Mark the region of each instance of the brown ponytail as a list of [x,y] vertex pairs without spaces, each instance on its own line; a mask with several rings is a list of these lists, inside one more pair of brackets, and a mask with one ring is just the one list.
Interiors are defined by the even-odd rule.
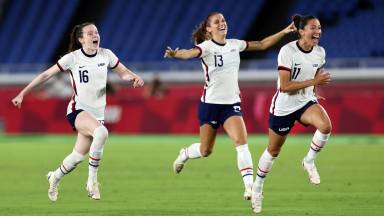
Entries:
[[81,38],[83,36],[83,32],[82,31],[84,27],[90,25],[94,25],[94,23],[90,22],[87,22],[74,26],[71,32],[70,37],[70,41],[69,45],[68,52],[71,52],[76,50],[82,48],[82,44],[80,43],[79,38]]
[[210,34],[206,31],[206,27],[210,25],[209,24],[210,19],[213,15],[220,14],[219,12],[212,12],[205,18],[193,32],[192,35],[192,40],[193,40],[195,44],[199,44],[211,38]]
[[[300,29],[304,29],[304,28],[308,23],[308,21],[314,19],[318,19],[315,16],[311,15],[309,15],[303,16],[299,14],[296,14],[292,16],[292,21],[293,21],[295,26],[298,30]],[[300,35],[297,30],[297,32],[299,35],[300,38]]]

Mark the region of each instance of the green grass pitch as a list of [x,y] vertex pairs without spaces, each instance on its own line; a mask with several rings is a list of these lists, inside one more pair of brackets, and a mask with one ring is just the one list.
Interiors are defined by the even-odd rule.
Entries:
[[[182,173],[176,176],[172,171],[172,164],[180,148],[197,141],[199,136],[158,136],[154,135],[126,136],[111,135],[104,151],[104,156],[99,173],[99,180],[101,184],[102,200],[96,201],[88,199],[85,189],[85,183],[87,176],[87,162],[84,162],[61,182],[58,201],[52,204],[47,197],[47,181],[45,176],[48,171],[56,168],[67,154],[72,150],[75,136],[0,136],[0,215],[34,215],[38,216],[47,215],[52,216],[61,215],[72,216],[93,215],[125,215],[152,216],[156,215],[179,216],[187,215],[200,216],[254,215],[251,211],[249,202],[242,200],[243,191],[242,180],[237,169],[236,152],[227,136],[219,136],[213,153],[209,158],[189,161]],[[266,181],[264,195],[262,216],[279,215],[336,216],[340,215],[357,216],[382,216],[384,211],[384,136],[346,136],[334,135],[316,161],[323,182],[318,186],[311,185],[300,164],[309,147],[310,136],[290,136]],[[267,140],[265,136],[250,136],[249,141],[255,168],[262,152],[266,146]]]

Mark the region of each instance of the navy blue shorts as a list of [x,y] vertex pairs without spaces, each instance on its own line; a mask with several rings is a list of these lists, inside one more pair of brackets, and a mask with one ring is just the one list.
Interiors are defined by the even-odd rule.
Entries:
[[68,121],[71,126],[74,132],[75,131],[76,131],[75,125],[75,121],[77,116],[80,112],[85,111],[81,109],[78,110],[73,111],[75,112],[70,113],[66,116]]
[[269,128],[273,130],[276,133],[282,136],[284,136],[288,134],[293,127],[296,120],[306,127],[308,126],[300,121],[300,119],[302,115],[308,108],[314,104],[317,104],[317,101],[309,101],[305,106],[298,110],[288,115],[284,116],[276,116],[270,113],[269,116]]
[[241,103],[229,104],[214,104],[204,103],[200,101],[198,108],[198,117],[200,126],[207,124],[211,125],[213,129],[218,129],[229,117],[234,116],[242,116],[241,107]]

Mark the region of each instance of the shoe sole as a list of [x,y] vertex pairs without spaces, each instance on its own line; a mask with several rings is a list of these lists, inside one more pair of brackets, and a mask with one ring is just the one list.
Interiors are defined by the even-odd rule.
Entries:
[[310,179],[309,174],[307,170],[304,165],[304,161],[302,161],[302,166],[303,170],[307,173],[308,177],[310,183],[317,186],[318,184],[319,186],[320,182],[316,183],[318,182],[314,182]]
[[[52,172],[48,172],[48,175],[47,173],[46,177],[48,181],[50,187],[50,182],[49,181],[51,177],[54,173]],[[57,201],[57,196],[56,198],[52,197],[52,199],[49,193],[48,191],[48,197],[50,201],[55,202]]]
[[184,166],[184,164],[178,164],[174,163],[173,165],[173,169],[175,174],[179,174],[182,170]]

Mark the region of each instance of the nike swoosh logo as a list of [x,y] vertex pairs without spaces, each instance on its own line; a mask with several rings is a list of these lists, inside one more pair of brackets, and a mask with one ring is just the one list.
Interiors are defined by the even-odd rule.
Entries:
[[293,65],[297,66],[302,65],[300,63],[296,63]]
[[79,66],[79,68],[82,68],[86,66],[84,66]]

